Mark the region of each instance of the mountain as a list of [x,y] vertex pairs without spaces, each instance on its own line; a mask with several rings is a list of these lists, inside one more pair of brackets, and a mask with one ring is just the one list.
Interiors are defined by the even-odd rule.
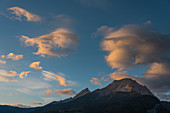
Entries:
[[161,103],[159,99],[152,94],[146,86],[141,85],[134,80],[127,78],[120,80],[116,80],[107,86],[101,89],[98,89],[94,91],[90,92],[87,88],[83,90],[75,96],[75,97],[64,100],[63,101],[53,102],[40,108],[30,112],[31,113],[168,113],[168,111],[166,107]]
[[102,94],[104,94],[116,92],[134,92],[138,93],[142,95],[149,95],[154,96],[147,87],[139,84],[134,80],[133,80],[129,78],[123,78],[125,79],[117,80],[113,81],[112,83],[105,87],[99,90],[101,93]]
[[89,93],[91,93],[91,91],[87,88],[84,89],[77,94],[76,95],[74,98],[75,99],[85,95]]
[[38,109],[38,107],[36,108],[23,108],[17,107],[6,105],[0,105],[0,113],[28,113],[35,110],[36,109]]

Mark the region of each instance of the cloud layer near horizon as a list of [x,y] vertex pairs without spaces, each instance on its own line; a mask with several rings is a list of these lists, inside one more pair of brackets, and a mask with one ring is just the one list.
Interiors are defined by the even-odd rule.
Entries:
[[62,28],[63,29],[59,28],[61,29],[57,29],[53,32],[49,34],[44,35],[34,38],[30,38],[26,36],[23,35],[20,37],[21,41],[25,43],[27,47],[28,46],[35,46],[39,49],[38,50],[37,52],[34,52],[34,54],[39,55],[43,57],[45,57],[47,55],[51,56],[55,56],[59,57],[62,56],[66,56],[70,53],[74,52],[74,51],[78,44],[78,36],[72,33],[66,29]]

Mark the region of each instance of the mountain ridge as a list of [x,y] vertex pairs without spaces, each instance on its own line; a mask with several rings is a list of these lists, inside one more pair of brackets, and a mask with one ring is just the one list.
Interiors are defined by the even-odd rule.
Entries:
[[[22,109],[17,109],[20,111],[16,113],[170,113],[168,110],[169,103],[162,102],[155,96],[154,96],[146,86],[141,85],[134,80],[129,78],[124,78],[126,79],[116,80],[114,81],[105,87],[100,89],[95,90],[91,92],[88,88],[86,88],[82,90],[73,97],[65,99],[65,100],[58,101],[54,101],[44,106],[30,110],[26,108],[27,112],[22,111]],[[1,112],[0,110],[0,113],[12,113],[10,112]]]
[[[161,103],[159,99],[151,93],[149,89],[145,86],[141,85],[134,80],[129,78],[124,78],[126,79],[116,80],[114,81],[110,84],[103,88],[95,90],[91,92],[90,92],[88,88],[87,88],[83,90],[78,93],[77,94],[78,97],[75,96],[72,98],[67,99],[62,101],[62,103],[57,102],[47,106],[45,106],[37,110],[30,112],[31,113],[76,113],[74,112],[81,113],[105,113],[103,112],[112,113],[167,113],[168,111]],[[157,111],[155,112],[152,111]]]

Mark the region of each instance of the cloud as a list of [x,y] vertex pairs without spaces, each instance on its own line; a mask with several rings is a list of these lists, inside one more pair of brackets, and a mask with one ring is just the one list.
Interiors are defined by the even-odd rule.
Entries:
[[41,94],[46,95],[52,95],[53,91],[49,89],[46,90]]
[[11,71],[1,70],[0,71],[0,76],[6,76],[10,77],[19,76],[21,78],[27,77],[29,75],[27,74],[31,72],[29,71],[24,71],[19,74],[15,71],[9,70]]
[[74,19],[69,16],[65,14],[60,14],[56,16],[54,16],[54,20],[49,24],[53,25],[52,24],[56,26],[57,24],[58,27],[67,28],[72,27],[74,22]]
[[55,100],[57,98],[55,97],[42,97],[43,101],[46,102],[50,102]]
[[22,93],[29,94],[31,94],[32,91],[30,89],[26,88],[21,88],[19,89],[15,89],[18,91]]
[[51,85],[40,79],[33,78],[29,77],[31,78],[23,79],[19,80],[16,84],[15,82],[16,86],[27,89],[43,89],[47,87],[47,86],[50,87],[51,87]]
[[63,29],[59,28],[61,29],[57,29],[53,32],[49,34],[43,35],[35,38],[31,38],[22,35],[20,38],[20,40],[26,44],[26,46],[36,46],[38,49],[38,51],[33,53],[34,54],[39,55],[43,57],[45,57],[47,55],[51,56],[55,56],[59,57],[62,56],[66,56],[74,51],[78,44],[78,36],[69,32],[67,29]]
[[136,25],[127,25],[117,30],[111,32],[106,30],[105,32],[106,32],[105,36],[101,44],[102,50],[106,51],[109,53],[105,57],[106,60],[108,65],[114,69],[114,68],[121,69],[119,70],[124,69],[131,68],[137,65],[148,65],[157,62],[169,62],[170,60],[170,51],[169,53],[170,46],[168,42],[170,41],[170,34],[165,34],[158,31],[152,27],[145,25],[140,26]]
[[146,70],[147,71],[142,74],[146,76],[144,77],[151,78],[159,78],[163,76],[169,76],[170,74],[170,64],[166,63],[154,63],[148,68],[150,69]]
[[11,93],[9,93],[8,96],[13,96],[13,94]]
[[110,34],[110,33],[115,31],[115,29],[111,27],[105,26],[106,25],[100,27],[100,29],[99,27],[95,33],[93,33],[94,36],[105,35]]
[[23,79],[25,77],[27,77],[30,72],[31,71],[24,71],[20,73],[19,76],[19,77]]
[[101,77],[101,80],[105,81],[109,81],[111,79],[107,78],[107,80],[105,77]]
[[11,18],[11,19],[15,19],[20,21],[25,18],[27,19],[25,20],[32,22],[30,21],[34,22],[41,21],[41,17],[37,15],[33,14],[22,8],[18,7],[10,7],[12,8],[8,8],[9,13],[13,14]]
[[5,56],[6,55],[1,55],[1,58],[12,59],[14,61],[18,60],[23,58],[23,55],[16,55],[13,53],[9,53],[9,54]]
[[101,85],[99,86],[103,85],[101,84],[99,79],[97,78],[92,78],[92,80],[90,80],[91,83],[97,85]]
[[7,74],[12,76],[16,76],[17,74],[17,72],[15,71],[8,71]]
[[35,105],[43,105],[43,103],[31,101],[30,104]]
[[0,64],[6,64],[6,61],[0,60]]
[[111,79],[118,80],[125,78],[134,78],[134,76],[128,74],[127,71],[117,71],[108,75]]
[[17,72],[16,71],[12,71],[0,70],[0,81],[3,82],[14,82],[18,81],[13,78],[13,77],[17,75]]
[[66,81],[66,82],[68,86],[79,86],[79,84],[77,82],[69,80]]
[[3,76],[16,76],[17,74],[17,72],[16,71],[12,71],[0,70],[0,75]]
[[68,96],[76,94],[74,90],[72,89],[64,89],[62,90],[56,90],[56,92],[60,95],[67,95]]
[[8,106],[12,106],[22,108],[31,108],[31,106],[24,105],[22,104],[11,104]]
[[0,81],[3,82],[16,82],[17,80],[7,77],[3,76],[0,76]]
[[30,68],[36,69],[37,70],[41,70],[43,68],[39,66],[40,62],[38,61],[36,62],[32,62],[34,63],[30,64]]
[[66,81],[67,80],[63,77],[58,75],[51,72],[42,70],[42,73],[44,76],[45,77],[44,80],[50,81],[53,80],[57,80],[55,81],[59,82],[60,85],[67,86]]

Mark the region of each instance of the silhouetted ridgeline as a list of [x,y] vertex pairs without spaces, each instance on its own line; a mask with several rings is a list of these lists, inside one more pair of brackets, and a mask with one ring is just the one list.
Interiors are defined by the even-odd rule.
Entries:
[[[131,79],[127,78],[120,80],[116,80],[107,86],[101,89],[98,89],[92,92],[90,92],[88,88],[85,89],[72,98],[70,98],[60,101],[55,101],[39,108],[29,109],[16,108],[14,107],[11,108],[8,106],[5,107],[9,109],[3,109],[2,110],[3,106],[1,106],[0,113],[170,113],[168,110],[170,103],[166,102],[161,102],[158,98],[154,96],[146,86],[143,86],[139,84],[135,81]],[[14,108],[14,112],[10,112],[8,111]]]

